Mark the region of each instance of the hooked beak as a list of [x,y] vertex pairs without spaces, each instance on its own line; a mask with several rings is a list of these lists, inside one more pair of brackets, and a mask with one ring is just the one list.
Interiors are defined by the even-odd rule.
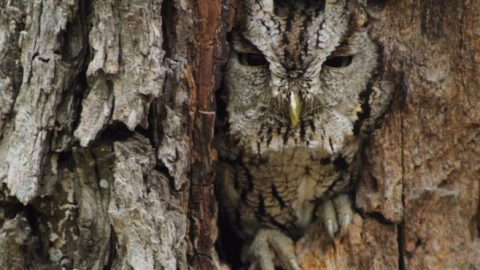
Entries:
[[300,122],[302,106],[302,102],[301,98],[297,93],[291,92],[289,98],[289,111],[291,123],[292,127],[295,128],[298,124]]

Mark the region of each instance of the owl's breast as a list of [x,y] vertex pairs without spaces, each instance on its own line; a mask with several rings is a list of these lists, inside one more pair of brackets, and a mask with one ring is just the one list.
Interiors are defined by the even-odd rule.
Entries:
[[232,175],[232,184],[235,189],[239,199],[236,206],[237,210],[237,223],[242,224],[247,234],[255,234],[256,230],[263,227],[271,227],[278,228],[292,235],[301,235],[306,227],[310,224],[314,217],[314,213],[317,203],[326,196],[339,179],[346,168],[347,158],[343,157],[319,156],[312,152],[312,150],[304,147],[288,147],[278,151],[267,151],[260,157],[256,155],[243,155],[241,164],[237,164]]
[[260,124],[254,129],[240,129],[239,126],[231,125],[234,131],[225,137],[224,147],[219,148],[220,155],[225,162],[228,158],[230,164],[225,167],[228,171],[221,180],[224,187],[223,204],[228,205],[231,218],[245,237],[254,236],[259,228],[276,228],[286,232],[292,236],[303,234],[303,230],[310,224],[314,217],[315,208],[319,202],[332,194],[342,190],[348,183],[351,169],[351,164],[358,151],[358,138],[353,135],[351,122],[341,115],[331,112],[311,121],[303,121],[296,129],[285,125],[278,125]]
[[[253,177],[253,184],[257,186],[254,190],[259,192],[264,198],[265,213],[275,213],[285,219],[289,219],[286,223],[291,223],[292,226],[304,229],[311,221],[316,202],[320,199],[339,176],[341,172],[335,167],[334,161],[327,157],[321,157],[314,155],[311,150],[301,147],[294,147],[290,148],[285,148],[277,152],[265,152],[259,164],[254,156],[250,163],[248,158],[245,159],[245,165],[248,169]],[[260,197],[252,194],[251,197]]]

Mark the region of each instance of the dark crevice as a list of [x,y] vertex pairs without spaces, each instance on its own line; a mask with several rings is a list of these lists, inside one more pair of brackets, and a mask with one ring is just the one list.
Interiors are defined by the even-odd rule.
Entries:
[[[227,111],[228,95],[223,79],[220,83],[220,87],[217,88],[215,92],[216,110],[216,123],[215,125],[216,133],[225,132],[228,128],[228,123],[227,119],[228,113]],[[229,32],[226,37],[228,43],[232,42],[232,36]],[[226,64],[221,67],[221,74],[224,74],[226,68]]]
[[[149,140],[150,144],[154,148],[155,154],[158,147],[161,143],[160,138],[164,136],[160,133],[162,129],[158,130],[161,122],[158,110],[158,105],[155,99],[150,105],[148,109],[147,120],[148,124],[148,128],[144,128],[140,126],[137,127],[136,131],[144,136]],[[157,160],[158,163],[158,159]]]
[[220,233],[216,242],[215,245],[221,261],[227,262],[232,270],[237,270],[242,269],[243,264],[240,257],[241,251],[244,241],[239,237],[238,233],[234,228],[234,226],[228,222],[228,218],[224,212],[220,211],[218,219],[217,225],[219,229]]
[[336,157],[334,161],[333,161],[335,168],[339,171],[347,171],[349,167],[349,165],[344,157],[340,155],[341,156]]
[[175,181],[174,177],[170,174],[169,170],[159,159],[155,159],[157,160],[157,163],[153,169],[159,172],[168,179],[167,183],[171,192],[178,192],[184,189],[189,187],[187,185],[183,185],[178,191],[177,189],[174,185]]
[[[151,104],[149,108],[148,118],[149,131],[150,135],[149,139],[151,142],[153,147],[154,147],[157,151],[159,147],[158,147],[161,143],[161,141],[164,136],[163,132],[163,128],[161,128],[162,118],[163,118],[165,114],[162,114],[161,111],[159,104],[160,103],[158,99],[155,99]],[[156,159],[158,164],[159,160],[157,159]]]
[[[0,225],[1,225],[7,220],[15,218],[18,214],[22,212],[24,208],[24,205],[19,202],[16,198],[7,196],[3,191],[1,194],[0,192],[0,207],[3,211],[4,217],[1,221],[0,219]],[[6,187],[2,189],[6,191],[9,189]]]
[[[405,270],[405,208],[406,204],[405,197],[405,148],[404,123],[403,113],[400,109],[400,137],[401,159],[401,168],[402,198],[401,196],[402,201],[403,217],[402,223],[398,224],[398,236],[397,240],[398,248],[398,257],[399,261],[398,264],[399,270]],[[394,91],[401,97],[397,99],[400,108],[405,107],[406,101],[407,92],[405,83],[404,74],[402,73],[400,77],[400,83],[397,84],[397,87],[400,87],[399,91]]]
[[171,58],[174,54],[174,47],[171,47],[178,42],[176,42],[177,38],[175,28],[177,24],[177,18],[178,14],[174,4],[174,1],[170,0],[164,0],[162,4],[161,11],[163,37],[164,38],[162,48],[165,52],[165,58]]
[[116,249],[117,244],[117,240],[116,235],[114,232],[114,228],[112,227],[111,226],[110,242],[109,244],[110,250],[107,262],[104,266],[103,269],[106,270],[112,269],[112,266],[114,262],[117,257],[117,247]]
[[[80,123],[80,117],[82,110],[83,112],[82,101],[87,93],[88,87],[88,83],[86,73],[91,55],[91,51],[90,47],[88,43],[88,34],[91,30],[90,19],[91,10],[90,1],[83,0],[79,2],[79,17],[80,22],[78,23],[82,34],[82,50],[77,57],[77,61],[81,61],[80,70],[73,84],[76,87],[71,87],[72,94],[73,106],[74,106],[73,111],[74,118],[70,128],[71,128],[72,138],[73,136],[73,131],[76,130]],[[62,50],[62,58],[65,53],[68,48],[64,47]]]
[[325,157],[320,159],[320,164],[325,165],[327,165],[331,163],[332,162],[329,157]]
[[32,231],[32,236],[37,238],[35,239],[37,239],[39,243],[36,247],[36,252],[39,256],[43,258],[47,256],[48,256],[47,251],[42,249],[43,246],[40,227],[39,216],[40,213],[35,209],[33,205],[29,204],[25,206],[24,207],[24,214],[29,224]]
[[228,127],[227,114],[228,116],[227,109],[227,94],[224,86],[222,84],[222,87],[221,87],[215,91],[216,105],[217,106],[216,113],[216,128],[217,132],[223,132]]
[[[145,128],[141,126],[137,126],[135,129],[135,132],[140,134],[142,135],[149,140],[150,144],[150,145],[154,146],[155,145],[153,139],[153,128]],[[149,118],[150,118],[150,116],[146,116]]]
[[403,223],[397,225],[397,233],[398,253],[398,269],[401,270],[405,270],[405,252],[404,247],[405,249],[405,242],[404,244],[405,238],[405,224]]
[[[23,205],[16,197],[5,195],[8,189],[6,185],[2,185],[2,192],[0,192],[0,207],[4,216],[0,221],[0,228],[5,221],[14,219],[18,216],[19,217],[24,217],[28,224],[31,231],[29,243],[25,247],[25,252],[28,253],[33,252],[34,257],[36,258],[31,260],[42,260],[48,257],[48,250],[43,248],[42,240],[41,225],[40,223],[41,213],[34,208],[36,207],[32,204]],[[36,199],[34,203],[39,204]]]
[[476,215],[476,220],[477,238],[480,238],[480,201],[479,199],[478,204],[477,211],[475,217]]
[[114,123],[106,127],[100,134],[98,138],[98,142],[103,141],[109,142],[126,140],[134,135],[134,131],[129,130],[127,126],[124,123],[120,122],[114,122]]
[[69,152],[60,152],[58,158],[59,164],[58,162],[58,167],[60,170],[63,169],[67,169],[67,170],[72,172],[75,171],[75,167],[76,165],[74,160],[73,155],[71,151],[67,151]]
[[[87,34],[85,29],[84,16],[82,12],[84,9],[80,6],[80,12],[79,16],[76,16],[72,22],[68,21],[65,28],[60,32],[59,37],[60,48],[55,49],[54,53],[61,56],[63,61],[69,63],[73,63],[84,60],[83,55],[85,51],[85,47],[87,39]],[[40,61],[42,59],[39,57]]]
[[[82,107],[82,100],[83,100],[88,87],[88,85],[86,76],[87,62],[89,61],[86,61],[79,74],[76,83],[74,84],[78,85],[73,93],[74,96],[73,99],[75,102],[76,109],[74,110],[78,113],[75,113],[75,118],[72,124],[72,131],[76,130],[80,123],[80,116],[83,108]],[[89,53],[89,52],[87,52],[85,57],[87,60]]]
[[[56,119],[55,125],[58,127],[52,132],[51,141],[51,150],[59,152],[65,151],[74,144],[73,133],[78,125],[80,120],[81,104],[83,97],[83,93],[86,88],[86,82],[84,70],[82,69],[73,80],[70,87],[67,88],[64,93],[64,97],[59,105],[57,106]],[[68,137],[68,144],[64,146],[63,142]]]
[[369,218],[367,219],[372,219],[384,225],[393,225],[396,224],[392,221],[386,218],[382,213],[378,212],[369,212],[367,213],[360,210],[359,211],[360,214],[364,219]]

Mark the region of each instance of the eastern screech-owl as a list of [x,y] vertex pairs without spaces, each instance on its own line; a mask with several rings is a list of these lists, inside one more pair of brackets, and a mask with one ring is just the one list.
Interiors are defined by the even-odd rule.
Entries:
[[226,92],[226,135],[218,134],[218,146],[220,157],[218,168],[218,190],[222,210],[226,213],[231,224],[247,244],[243,256],[245,261],[267,270],[273,270],[275,265],[290,269],[300,269],[295,256],[292,239],[298,238],[317,216],[323,224],[327,234],[332,237],[349,225],[352,217],[351,199],[345,194],[358,169],[358,152],[362,142],[389,103],[390,91],[383,90],[374,83],[372,77],[376,68],[378,59],[377,48],[370,38],[364,25],[367,17],[361,0],[243,0],[238,10],[236,24],[231,34],[231,52],[224,80]]

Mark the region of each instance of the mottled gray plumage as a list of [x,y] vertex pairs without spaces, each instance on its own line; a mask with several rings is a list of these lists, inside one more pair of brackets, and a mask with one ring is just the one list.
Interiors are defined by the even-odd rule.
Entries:
[[376,68],[378,55],[377,49],[363,25],[365,18],[361,3],[343,0],[331,1],[245,0],[239,11],[237,23],[232,33],[232,49],[224,80],[226,90],[227,134],[218,136],[218,146],[221,159],[218,171],[218,189],[222,208],[241,237],[252,244],[246,259],[258,264],[264,269],[271,269],[273,264],[282,265],[288,269],[298,269],[292,258],[282,261],[282,251],[277,250],[269,255],[268,250],[262,250],[260,241],[267,241],[275,250],[275,242],[285,243],[291,237],[300,237],[315,217],[315,212],[319,212],[331,234],[347,225],[351,218],[346,197],[330,200],[347,189],[357,170],[357,154],[362,141],[389,102],[390,91],[384,91],[371,82]]

